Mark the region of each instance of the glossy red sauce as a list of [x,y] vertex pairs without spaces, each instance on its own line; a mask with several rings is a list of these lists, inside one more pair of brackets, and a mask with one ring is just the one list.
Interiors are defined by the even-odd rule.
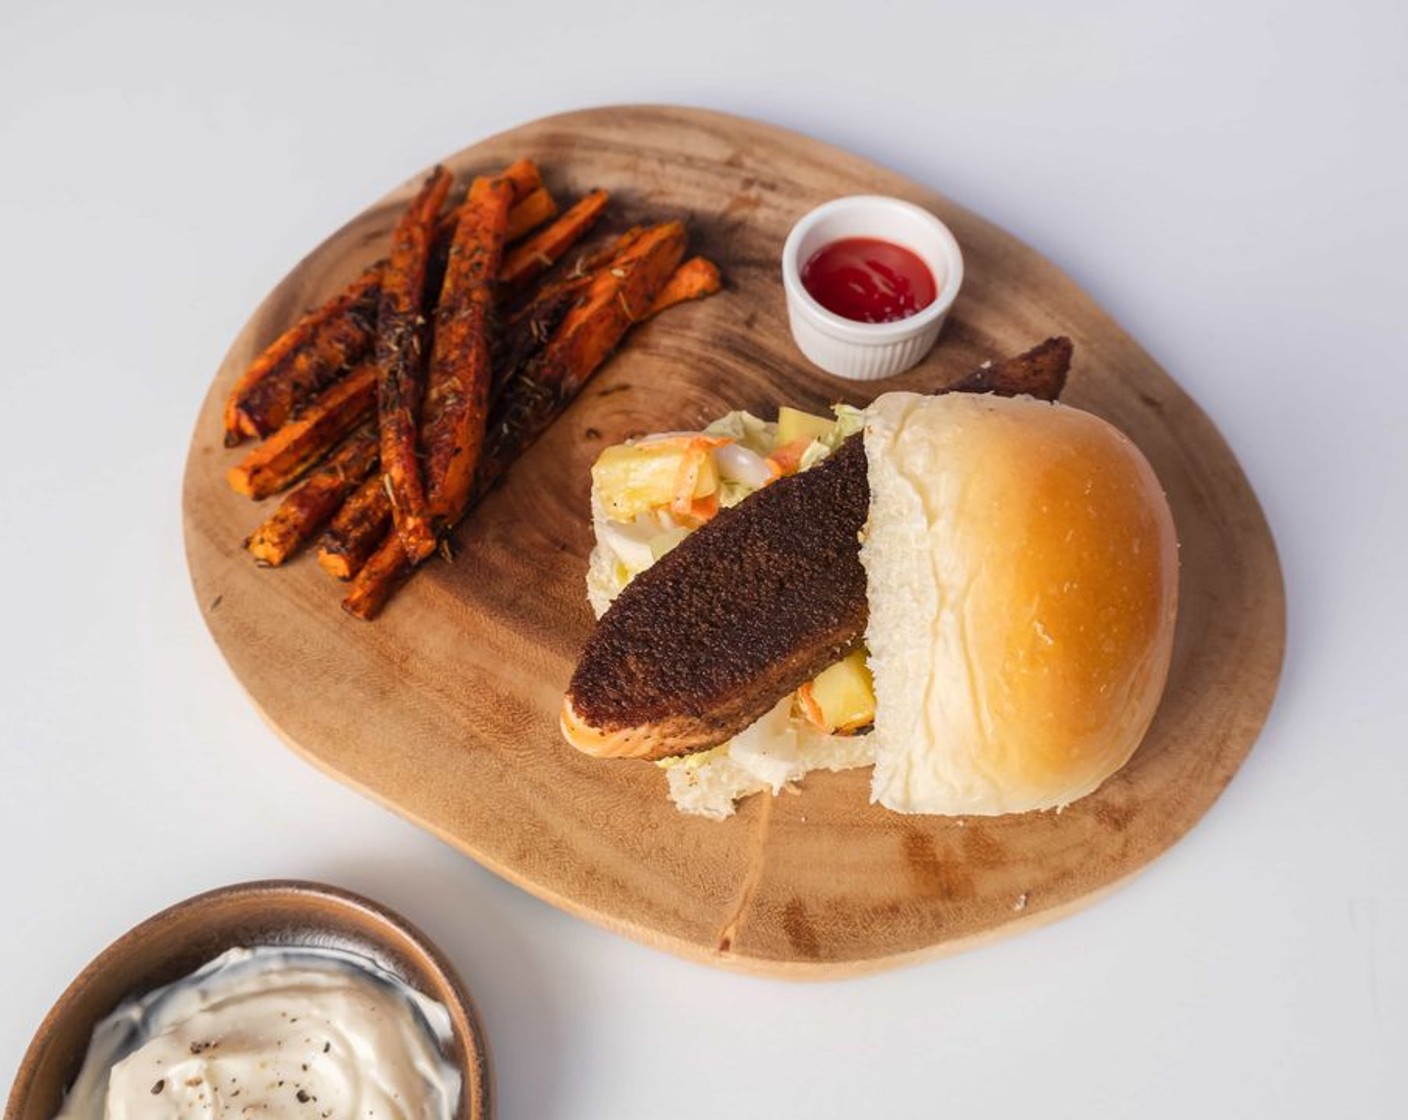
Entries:
[[823,246],[802,266],[801,281],[806,290],[826,309],[849,320],[865,323],[893,322],[913,315],[934,301],[938,292],[933,274],[917,254],[897,244],[875,238],[844,238]]

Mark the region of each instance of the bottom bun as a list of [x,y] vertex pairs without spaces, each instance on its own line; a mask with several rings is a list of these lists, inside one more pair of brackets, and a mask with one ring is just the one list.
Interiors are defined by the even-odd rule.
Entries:
[[871,505],[861,558],[867,574],[869,607],[867,642],[877,695],[873,800],[900,812],[993,815],[1059,807],[1090,793],[1129,760],[1151,722],[1166,680],[1173,642],[1177,592],[1177,543],[1168,503],[1147,460],[1123,433],[1085,411],[1032,399],[895,393],[882,396],[869,410],[865,435]]

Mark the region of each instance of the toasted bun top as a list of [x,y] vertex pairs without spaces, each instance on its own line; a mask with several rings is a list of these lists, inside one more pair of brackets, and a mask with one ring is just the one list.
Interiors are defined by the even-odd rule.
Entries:
[[1177,590],[1177,549],[1173,518],[1153,470],[1133,442],[1105,421],[1073,408],[1024,398],[891,393],[874,402],[865,431],[871,510],[860,557],[867,573],[869,613],[866,635],[877,692],[873,799],[900,812],[995,814],[1059,807],[1091,792],[1130,758],[1152,720],[1167,676],[1173,640]]

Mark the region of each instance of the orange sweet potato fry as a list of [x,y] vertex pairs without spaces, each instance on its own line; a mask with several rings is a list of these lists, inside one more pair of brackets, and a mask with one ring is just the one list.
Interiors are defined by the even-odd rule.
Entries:
[[658,294],[644,317],[649,318],[681,302],[699,299],[718,292],[722,286],[721,276],[716,264],[703,257],[694,257],[680,265]]
[[490,417],[489,432],[475,486],[476,498],[487,491],[518,456],[557,418],[653,300],[680,262],[686,241],[683,224],[675,221],[649,228],[613,258],[609,265],[593,274],[582,296],[565,314],[540,356],[504,387]]
[[227,472],[227,482],[238,492],[255,499],[265,498],[289,486],[318,461],[340,440],[375,412],[379,371],[368,362],[334,384],[296,420],[284,425],[267,440],[250,451],[241,462]]
[[[266,437],[296,415],[326,386],[373,350],[384,259],[368,267],[358,278],[319,307],[309,311],[265,349],[242,374],[228,398],[224,414],[225,445],[235,446],[247,437]],[[543,190],[540,170],[534,161],[520,158],[501,174],[513,186],[513,227],[524,231],[531,230],[556,212],[551,197]],[[449,213],[437,223],[436,238],[447,244],[453,232],[456,212]]]
[[[508,383],[493,409],[469,504],[470,508],[500,479],[515,459],[559,416],[640,315],[632,309],[647,309],[682,259],[686,235],[682,224],[676,221],[650,228],[592,277],[583,299],[564,316],[537,362]],[[342,607],[349,613],[366,621],[376,617],[414,567],[395,535],[391,534],[357,574]]]
[[[377,310],[380,302],[383,261],[373,263],[349,286],[303,317],[270,345],[244,372],[227,400],[224,417],[226,446],[235,446],[247,437],[266,437],[301,412],[321,391],[372,352],[375,343]],[[510,209],[510,223],[528,229],[542,220],[544,196],[540,195]],[[443,216],[436,226],[437,255],[443,262],[454,230],[458,210]],[[524,278],[525,264],[515,266],[520,278],[515,286],[520,291],[533,277]],[[588,259],[578,265],[584,271],[599,266]],[[558,229],[558,222],[538,236]],[[552,260],[552,248],[542,254]]]
[[543,285],[533,299],[511,318],[498,337],[494,360],[494,378],[490,401],[497,399],[504,386],[540,354],[566,313],[589,287],[593,275],[589,273],[554,283]]
[[615,238],[587,253],[577,262],[574,272],[580,275],[589,272],[593,272],[609,264],[614,257],[624,252],[643,236],[647,227],[641,226],[633,226],[619,234]]
[[260,564],[268,566],[279,566],[313,538],[375,466],[377,461],[378,437],[374,425],[368,423],[348,437],[308,478],[284,498],[273,515],[260,525],[246,542],[246,547]]
[[534,160],[521,158],[512,163],[497,177],[505,179],[510,183],[513,189],[513,202],[517,204],[543,185],[540,169]]
[[522,241],[505,257],[499,279],[509,296],[522,290],[535,279],[562,258],[569,248],[583,237],[601,217],[607,205],[608,194],[595,189],[573,205],[558,219]]
[[516,204],[510,212],[507,231],[507,238],[511,243],[555,216],[558,208],[556,202],[546,188],[538,187]]
[[349,496],[335,515],[319,543],[318,561],[321,567],[335,577],[344,581],[353,577],[385,538],[391,526],[391,506],[380,474],[376,473],[365,481]]
[[484,435],[492,378],[489,339],[489,318],[494,298],[493,284],[501,267],[512,188],[506,179],[475,179],[460,214],[435,315],[436,331],[427,377],[427,406],[422,428],[427,500],[432,521],[438,530],[457,521],[467,502]]
[[536,372],[539,377],[575,391],[619,342],[628,328],[644,316],[683,256],[686,236],[682,222],[674,221],[651,227],[625,249],[614,256],[609,266],[595,273],[581,301],[568,312],[546,352],[543,363]]
[[421,557],[433,551],[435,540],[431,527],[418,451],[418,434],[425,379],[423,305],[424,287],[437,216],[451,185],[451,175],[439,166],[430,175],[398,223],[393,235],[391,251],[383,271],[377,321],[378,417],[381,439],[381,466],[391,501],[396,531],[412,556]]
[[582,254],[566,275],[541,285],[531,298],[510,315],[500,339],[495,364],[495,379],[491,399],[497,399],[502,387],[541,352],[566,313],[591,285],[594,274],[610,265],[614,257],[629,248],[644,233],[644,227],[637,226]]
[[[556,204],[543,186],[537,164],[530,160],[519,160],[494,178],[506,179],[512,189],[509,224],[511,229],[516,224],[526,231],[551,217],[556,211]],[[460,211],[468,203],[468,191],[465,198],[440,216],[436,224],[434,240],[437,252],[447,252]]]
[[243,373],[226,402],[224,421],[226,446],[235,446],[248,436],[267,436],[293,417],[350,366],[365,357],[373,344],[375,312],[381,268],[375,264],[320,307],[310,310],[260,354]]
[[388,532],[378,547],[357,573],[342,604],[344,610],[355,617],[367,621],[373,620],[414,569],[395,530]]

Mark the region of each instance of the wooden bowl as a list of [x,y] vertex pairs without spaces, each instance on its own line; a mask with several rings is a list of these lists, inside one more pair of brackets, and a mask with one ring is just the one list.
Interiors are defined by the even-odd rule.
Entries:
[[4,1120],[51,1120],[59,1112],[65,1090],[80,1070],[94,1027],[123,1001],[182,978],[231,947],[260,945],[336,947],[366,955],[422,993],[446,1006],[454,1033],[446,1056],[464,1080],[456,1120],[487,1120],[492,1114],[489,1060],[474,1007],[452,966],[422,933],[398,915],[361,896],[311,881],[269,880],[227,886],[189,898],[142,922],[105,949],[67,988],[42,1022],[22,1061],[5,1108]]

